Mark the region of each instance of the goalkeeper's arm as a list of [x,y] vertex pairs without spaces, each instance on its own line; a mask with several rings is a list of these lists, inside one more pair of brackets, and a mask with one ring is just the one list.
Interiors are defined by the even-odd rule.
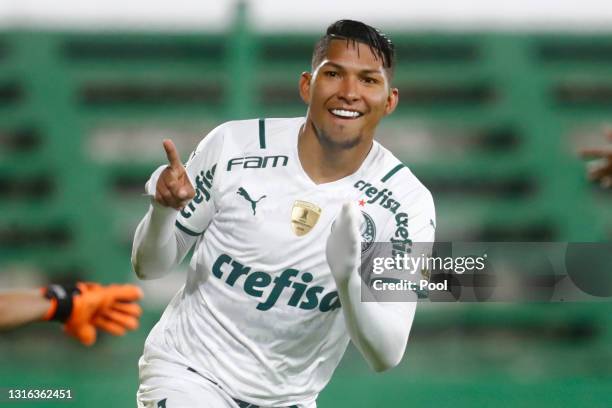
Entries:
[[90,345],[95,342],[98,328],[114,335],[123,335],[128,330],[135,330],[138,326],[138,320],[142,312],[141,308],[135,302],[143,297],[140,289],[133,285],[112,285],[104,286],[94,283],[78,283],[74,285],[61,285],[53,284],[39,290],[26,290],[0,293],[0,329],[4,330],[19,327],[35,321],[50,320],[61,322],[66,332],[86,345]]
[[47,312],[51,307],[52,301],[46,298],[42,295],[40,290],[23,290],[19,291],[0,293],[0,329],[4,330],[22,326],[34,321],[43,320]]

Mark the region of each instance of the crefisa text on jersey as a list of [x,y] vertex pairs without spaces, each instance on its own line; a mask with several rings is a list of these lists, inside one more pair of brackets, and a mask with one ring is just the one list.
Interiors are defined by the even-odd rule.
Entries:
[[409,237],[408,224],[408,214],[404,212],[397,212],[400,208],[400,203],[392,198],[393,192],[385,188],[381,189],[375,187],[370,183],[363,180],[359,180],[353,186],[363,192],[370,199],[366,201],[369,205],[377,203],[378,205],[394,214],[396,229],[393,237],[390,238],[390,241],[393,245],[392,256],[411,253],[412,241]]
[[[296,269],[286,269],[273,278],[272,274],[262,271],[252,271],[251,267],[244,265],[226,254],[221,254],[212,266],[212,274],[219,279],[225,279],[226,284],[233,287],[243,275],[240,283],[245,293],[256,298],[261,298],[266,288],[271,287],[266,300],[257,304],[256,309],[263,311],[268,310],[274,306],[285,289],[291,289],[292,293],[287,303],[290,306],[305,310],[317,309],[322,312],[333,311],[341,306],[337,291],[331,291],[323,295],[319,301],[319,297],[325,288],[317,285],[308,285],[313,279],[313,275],[308,272],[302,272]],[[300,282],[296,280],[299,274]]]
[[209,190],[211,190],[216,168],[216,163],[207,171],[202,170],[195,178],[196,190],[196,194],[192,200],[186,207],[181,210],[181,215],[185,218],[190,218],[196,210],[196,205],[198,205],[204,201],[208,202],[211,197]]

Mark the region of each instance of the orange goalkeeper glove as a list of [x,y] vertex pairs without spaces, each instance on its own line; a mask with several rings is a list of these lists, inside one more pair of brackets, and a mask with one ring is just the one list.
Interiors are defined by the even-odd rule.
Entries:
[[142,291],[135,285],[113,285],[105,286],[95,283],[78,283],[74,286],[49,285],[45,291],[45,296],[51,300],[52,304],[44,319],[49,320],[57,320],[65,323],[63,328],[66,332],[86,345],[91,345],[96,342],[97,328],[104,330],[114,335],[123,335],[128,330],[135,330],[138,326],[138,319],[142,312],[140,306],[134,302],[142,298]]
[[138,320],[142,313],[142,309],[135,301],[141,299],[143,295],[141,289],[134,285],[121,285],[113,284],[103,288],[106,293],[106,301],[98,313],[94,316],[93,321],[94,326],[111,334],[118,336],[122,336],[129,330],[134,330],[138,328]]

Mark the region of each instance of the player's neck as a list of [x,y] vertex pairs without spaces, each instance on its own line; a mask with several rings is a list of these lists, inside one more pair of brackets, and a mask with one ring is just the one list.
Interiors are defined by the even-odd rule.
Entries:
[[336,148],[325,146],[319,141],[311,124],[307,122],[300,130],[298,140],[298,153],[301,164],[304,171],[315,184],[320,184],[333,182],[348,176],[356,172],[366,158],[372,146],[372,141],[368,140],[353,147],[349,148]]

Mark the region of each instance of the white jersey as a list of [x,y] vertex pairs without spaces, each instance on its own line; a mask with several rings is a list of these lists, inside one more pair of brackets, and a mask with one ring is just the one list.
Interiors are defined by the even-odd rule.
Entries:
[[283,406],[312,403],[330,379],[349,342],[335,283],[325,258],[325,248],[332,224],[343,203],[352,201],[358,204],[363,216],[361,231],[365,251],[369,243],[393,241],[393,251],[402,254],[414,242],[433,242],[435,218],[432,195],[402,163],[376,141],[366,159],[355,173],[337,181],[317,185],[305,174],[298,156],[298,134],[305,118],[229,121],[215,129],[197,146],[186,167],[196,191],[195,199],[177,216],[176,227],[190,235],[198,236],[184,288],[176,295],[147,339],[143,358],[160,358],[189,367],[218,384],[233,397],[263,406]]

